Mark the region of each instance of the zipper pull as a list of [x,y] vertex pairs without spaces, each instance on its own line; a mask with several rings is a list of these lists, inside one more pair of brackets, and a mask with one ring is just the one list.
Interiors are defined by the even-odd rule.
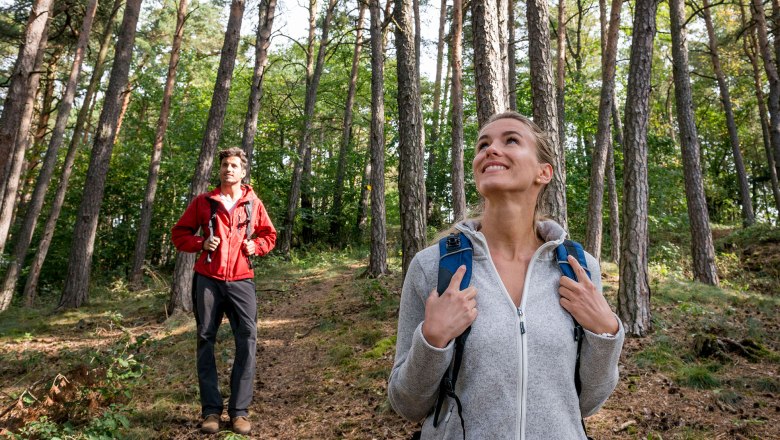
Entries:
[[517,308],[518,315],[520,320],[520,330],[521,334],[525,334],[526,332],[524,324],[523,313],[523,311],[519,308]]

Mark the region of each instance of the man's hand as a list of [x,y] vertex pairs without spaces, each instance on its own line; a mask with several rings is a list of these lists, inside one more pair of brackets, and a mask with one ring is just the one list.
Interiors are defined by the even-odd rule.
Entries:
[[213,251],[219,246],[220,242],[220,238],[216,236],[211,236],[203,242],[203,250],[208,252],[212,252]]
[[254,256],[256,251],[256,246],[254,241],[250,239],[244,239],[242,248],[245,254],[249,256]]

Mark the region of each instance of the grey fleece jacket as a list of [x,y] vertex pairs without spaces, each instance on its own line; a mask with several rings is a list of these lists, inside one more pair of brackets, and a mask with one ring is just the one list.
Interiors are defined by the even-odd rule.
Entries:
[[[565,239],[566,233],[555,221],[544,221],[537,225],[538,233],[545,243],[535,253],[528,267],[520,308],[515,306],[504,286],[490,257],[485,237],[474,222],[459,223],[456,227],[470,238],[474,249],[471,285],[477,289],[476,301],[479,312],[467,341],[455,391],[462,403],[467,439],[585,439],[580,417],[594,414],[608,398],[618,382],[618,362],[624,337],[623,327],[619,320],[619,332],[613,338],[597,335],[586,330],[582,347],[580,371],[582,390],[578,399],[574,381],[577,344],[573,339],[573,318],[560,306],[558,289],[561,275],[553,250]],[[401,416],[412,421],[425,420],[422,429],[422,439],[463,439],[463,433],[454,399],[448,398],[440,414],[438,427],[433,427],[433,410],[442,376],[452,361],[454,350],[452,341],[442,349],[429,345],[421,331],[426,298],[436,287],[439,255],[438,245],[434,245],[418,253],[411,263],[404,282],[400,307],[395,361],[389,380],[388,392],[391,405]],[[600,268],[596,259],[587,253],[587,262],[594,283],[601,292]]]

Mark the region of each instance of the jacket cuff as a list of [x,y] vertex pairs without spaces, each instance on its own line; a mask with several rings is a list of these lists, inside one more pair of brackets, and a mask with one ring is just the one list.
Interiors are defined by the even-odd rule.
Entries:
[[413,372],[409,377],[413,377],[415,381],[403,385],[411,390],[416,390],[420,395],[427,396],[432,395],[437,391],[442,376],[451,362],[454,352],[454,345],[452,340],[443,348],[434,347],[427,342],[422,333],[422,321],[416,328],[412,338],[412,342],[407,359],[408,371]]

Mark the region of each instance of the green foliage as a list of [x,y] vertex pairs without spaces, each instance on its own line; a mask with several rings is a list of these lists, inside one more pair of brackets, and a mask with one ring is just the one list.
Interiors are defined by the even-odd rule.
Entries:
[[708,365],[685,365],[678,369],[675,376],[675,381],[681,385],[693,388],[706,389],[711,389],[720,385],[720,381],[714,373],[717,369],[716,364],[712,364]]

